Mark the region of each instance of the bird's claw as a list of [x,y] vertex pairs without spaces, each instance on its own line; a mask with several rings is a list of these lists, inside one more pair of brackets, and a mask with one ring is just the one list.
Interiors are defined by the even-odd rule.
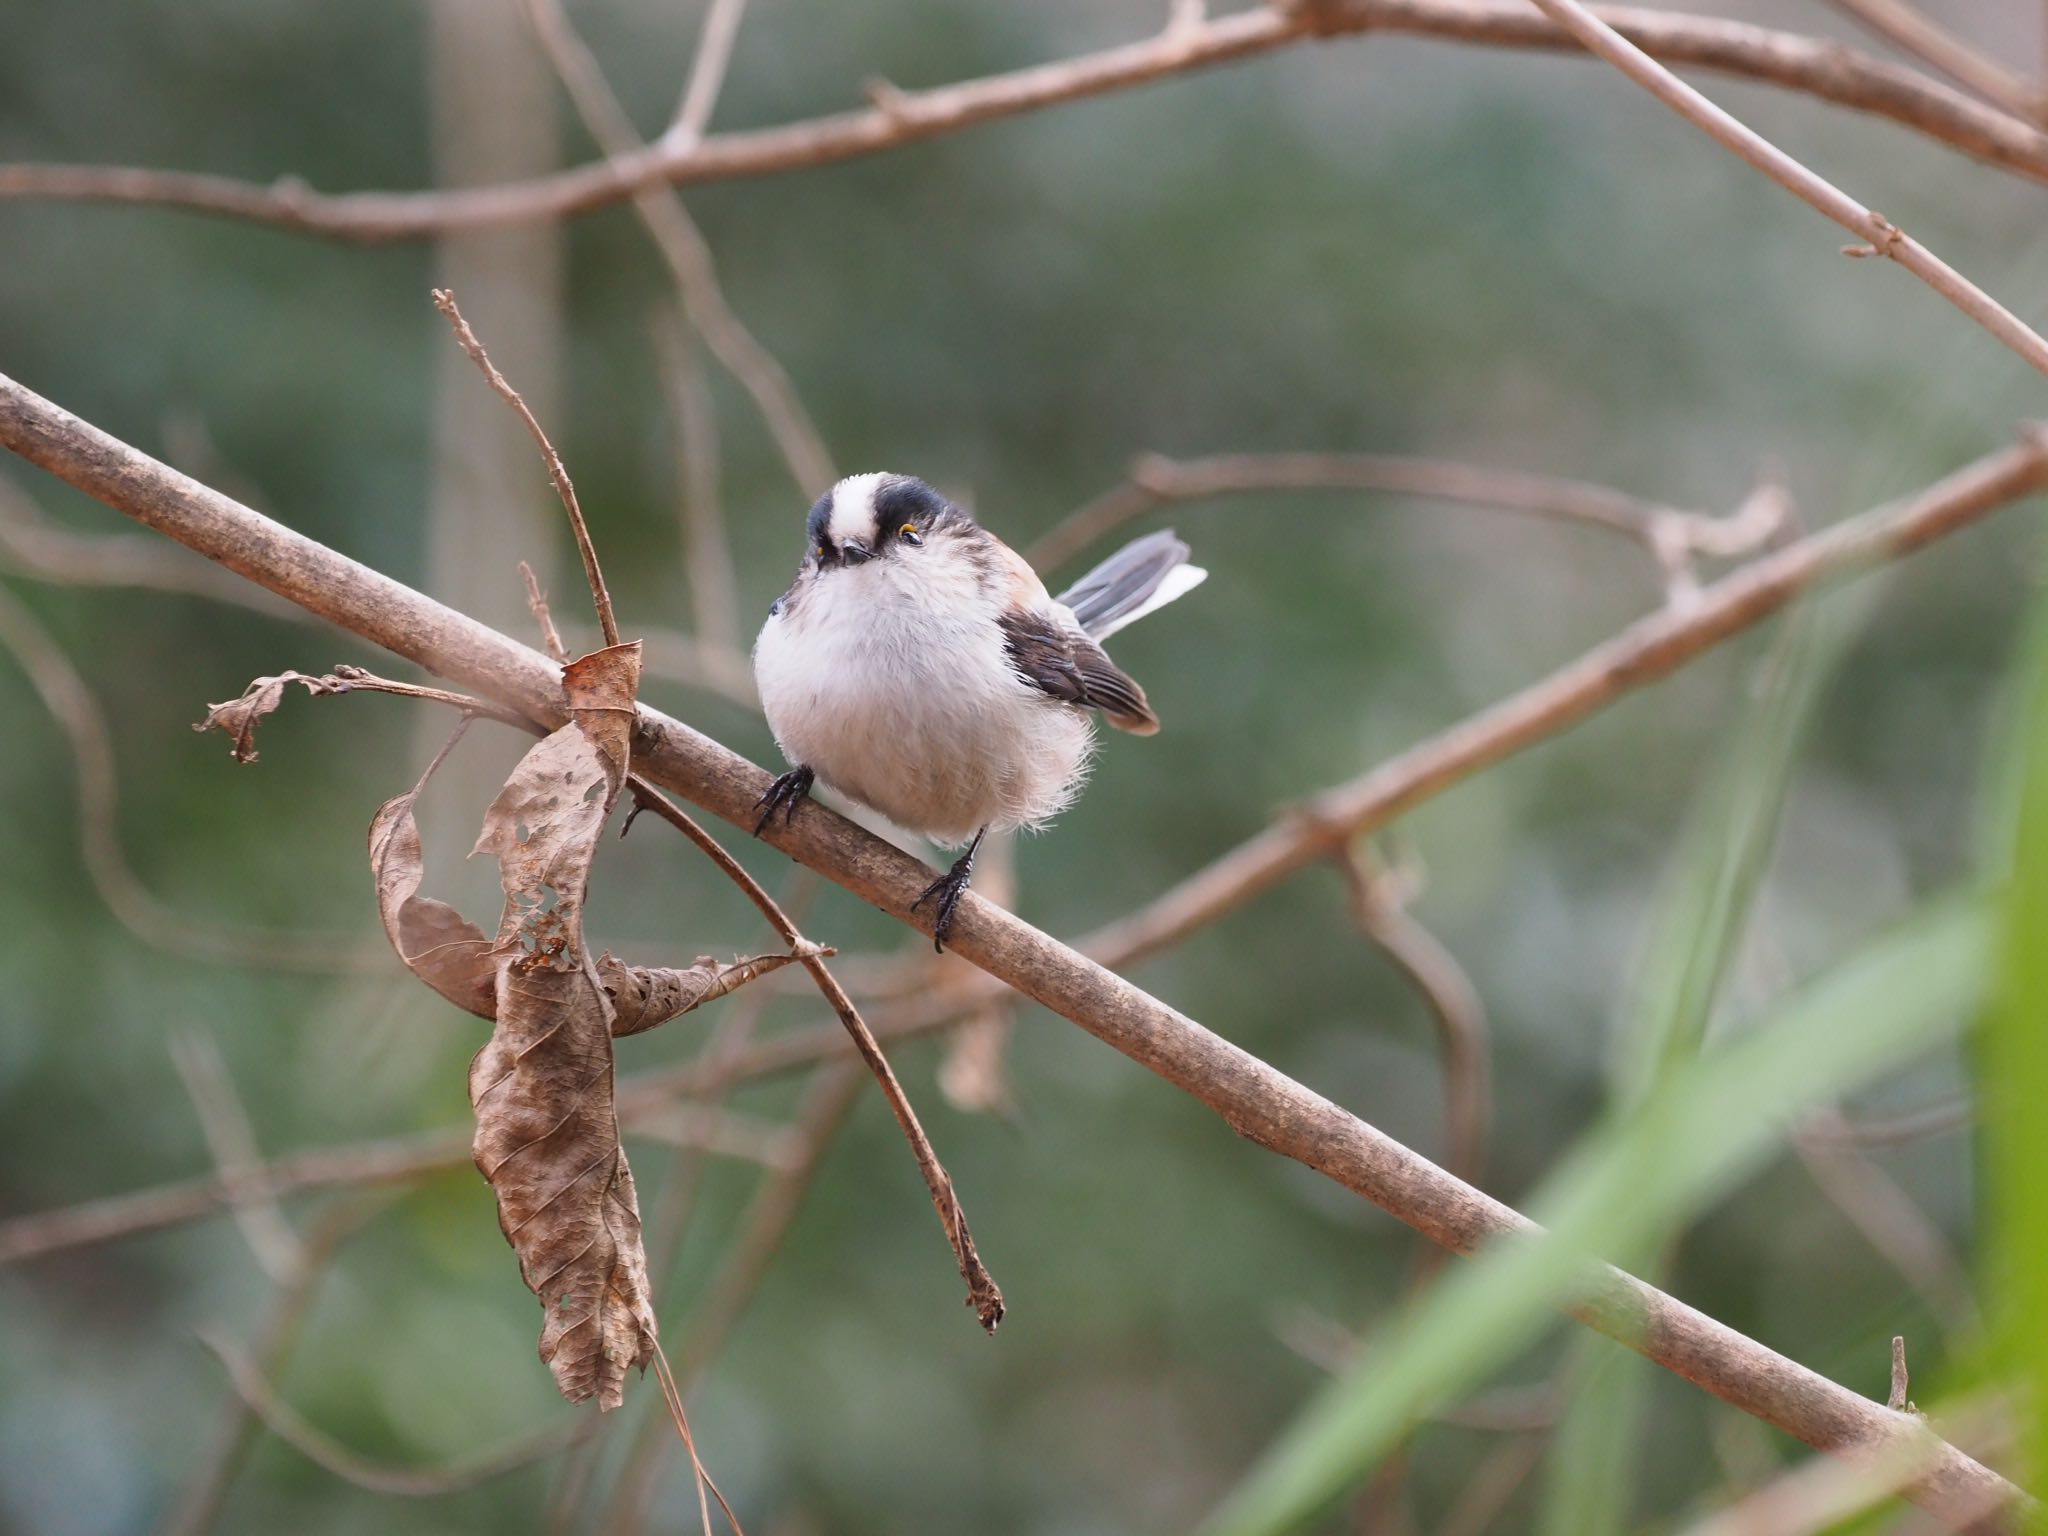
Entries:
[[786,826],[793,819],[796,808],[809,794],[815,779],[814,769],[800,766],[778,776],[755,804],[761,813],[754,826],[754,835],[760,837],[780,810]]
[[971,880],[971,867],[964,858],[945,874],[934,880],[910,906],[915,911],[936,897],[936,917],[933,934],[935,952],[943,952],[957,907]]

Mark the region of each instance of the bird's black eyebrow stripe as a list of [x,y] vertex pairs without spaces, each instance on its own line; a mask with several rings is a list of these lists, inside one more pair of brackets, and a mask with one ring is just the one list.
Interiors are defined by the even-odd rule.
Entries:
[[951,509],[950,502],[922,480],[907,478],[887,485],[878,492],[874,500],[877,535],[887,535],[907,521],[926,528]]
[[814,503],[807,517],[807,535],[813,546],[829,542],[827,534],[833,507],[833,492],[827,492]]

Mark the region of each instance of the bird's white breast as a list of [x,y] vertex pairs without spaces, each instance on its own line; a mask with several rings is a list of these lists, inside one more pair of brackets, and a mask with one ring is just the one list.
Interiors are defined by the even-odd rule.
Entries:
[[1092,746],[1091,722],[1083,712],[1049,699],[1022,679],[1008,662],[995,599],[966,561],[909,563],[932,551],[904,550],[859,566],[816,572],[763,628],[755,649],[756,681],[769,724],[790,763],[811,767],[828,785],[872,807],[900,826],[942,842],[961,843],[986,824],[1001,829],[1039,824],[1065,807],[1079,788]]

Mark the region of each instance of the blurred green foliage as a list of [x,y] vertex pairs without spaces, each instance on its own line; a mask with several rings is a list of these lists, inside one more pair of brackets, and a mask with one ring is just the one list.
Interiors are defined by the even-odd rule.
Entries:
[[[1133,453],[1305,448],[1415,452],[1602,481],[1680,506],[1726,509],[1773,463],[1814,525],[1911,489],[2002,441],[2041,398],[2024,366],[1883,263],[1844,264],[1836,232],[1595,65],[1374,38],[1313,47],[824,169],[691,192],[734,306],[789,369],[843,466],[922,472],[1020,544],[1117,478]],[[1705,1047],[1632,1115],[1610,1109],[1614,1060],[1657,1005],[1637,983],[1660,892],[1685,883],[1683,824],[1742,721],[1770,636],[1754,636],[1414,813],[1402,828],[1431,876],[1418,908],[1488,1000],[1498,1095],[1485,1187],[1512,1203],[1538,1195],[1594,1246],[1657,1230],[1676,1294],[1814,1368],[1881,1396],[1891,1333],[1910,1336],[1919,1389],[1966,1340],[1781,1153],[1790,1115],[1835,1096],[1876,1115],[1964,1088],[1974,917],[1930,899],[1996,877],[2011,828],[1992,760],[2013,730],[2012,653],[2037,584],[2031,510],[1919,555],[1883,588],[1811,706],[1767,866],[1697,1028]],[[1403,1307],[1416,1238],[1352,1196],[1240,1142],[1209,1114],[1054,1018],[1026,1010],[1011,1045],[1015,1124],[945,1108],[924,1046],[898,1055],[1013,1311],[993,1344],[973,1328],[914,1171],[880,1102],[865,1096],[693,1413],[707,1461],[758,1532],[1169,1532],[1194,1528],[1332,1385],[1288,1344],[1303,1316],[1361,1330],[1414,1369],[1376,1384],[1376,1443],[1414,1429],[1401,1499],[1417,1530],[1436,1530],[1496,1437],[1413,1417],[1454,1387],[1430,1339],[1452,1338],[1466,1384],[1538,1380],[1569,1335],[1503,1267],[1552,1269],[1544,1248],[1519,1249]],[[1019,852],[1022,914],[1064,936],[1128,910],[1301,798],[1524,683],[1658,600],[1641,552],[1590,531],[1390,498],[1266,496],[1175,509],[1212,581],[1116,645],[1168,723],[1160,742],[1110,741],[1087,797]],[[166,212],[0,203],[0,369],[152,452],[209,439],[210,463],[298,529],[422,583],[440,327],[429,248],[352,248]],[[217,1041],[267,1152],[460,1123],[476,1024],[392,975],[329,978],[224,969],[148,948],[110,918],[80,870],[73,764],[16,664],[0,660],[0,1218],[205,1172],[210,1157],[167,1047],[186,1030]],[[373,935],[361,835],[375,804],[417,775],[428,728],[394,700],[291,701],[247,771],[185,727],[256,673],[380,660],[352,641],[157,592],[64,589],[9,579],[99,694],[121,770],[121,842],[143,881],[190,919]],[[424,185],[431,175],[423,13],[416,5],[0,0],[0,159],[114,160],[350,187]],[[227,1395],[194,1330],[249,1331],[270,1288],[232,1222],[221,1219],[0,1271],[0,1531],[73,1536],[153,1529],[201,1457]],[[409,1190],[342,1249],[280,1386],[304,1415],[367,1456],[444,1462],[560,1416],[486,1188],[465,1168]],[[1440,1147],[1438,1065],[1426,1012],[1349,927],[1335,873],[1312,872],[1135,971],[1136,981],[1425,1152]],[[613,209],[565,230],[563,447],[594,522],[626,627],[685,624],[671,456],[648,327],[668,283],[631,214]],[[755,3],[716,123],[749,127],[854,105],[864,78],[928,85],[1142,35],[1161,6]],[[2041,322],[2038,191],[1888,126],[1723,81],[1714,93]],[[538,1468],[431,1504],[373,1498],[265,1439],[228,1499],[225,1532],[537,1531],[558,1471]],[[1804,1453],[1660,1371],[1632,1415],[1628,1529],[1676,1520]],[[758,950],[758,917],[685,849],[645,826],[600,865],[593,933],[634,958]],[[715,379],[742,613],[762,611],[797,559],[803,504],[741,392]],[[688,61],[695,14],[645,0],[584,0],[574,11],[643,128],[661,124]],[[1966,1256],[1983,1247],[1972,1139],[1950,1135],[1873,1155]],[[756,1170],[713,1163],[661,1311],[672,1344],[732,1240]],[[751,713],[669,683],[649,696],[761,762],[774,748]],[[806,926],[847,951],[904,944],[900,929],[828,888]],[[573,565],[554,549],[478,548],[478,565],[515,592],[518,555],[553,565],[558,612],[575,613]],[[111,534],[120,520],[19,468],[3,471],[56,520]],[[627,1044],[624,1072],[687,1058],[715,1023],[706,1015]],[[435,788],[422,815],[462,843],[482,809]],[[1357,1422],[1322,1443],[1324,1473],[1372,1460]],[[2026,906],[2007,973],[2039,1018]],[[645,1204],[661,1202],[670,1150],[633,1143]],[[657,1528],[694,1524],[687,1483],[668,1481]],[[783,1116],[797,1086],[750,1087],[737,1107]],[[813,1028],[823,1010],[794,994],[764,1027]],[[1654,1153],[1668,1182],[1616,1180],[1617,1158]],[[1495,1528],[1535,1525],[1540,1475]],[[2032,1144],[2014,1143],[2002,1187],[2028,1189]],[[1757,13],[1802,30],[1828,18],[1788,2]],[[519,744],[470,745],[483,774]],[[786,862],[738,848],[775,885]]]

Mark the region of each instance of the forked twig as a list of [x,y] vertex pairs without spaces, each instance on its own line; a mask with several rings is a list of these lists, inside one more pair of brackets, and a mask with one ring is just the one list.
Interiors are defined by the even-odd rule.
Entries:
[[652,812],[688,837],[746,894],[809,972],[884,1093],[917,1162],[968,1289],[967,1301],[986,1331],[993,1333],[1005,1313],[1001,1290],[979,1257],[960,1201],[892,1067],[853,1002],[825,963],[826,950],[804,938],[774,898],[705,830],[650,783],[636,776],[629,781],[639,807]]
[[1845,254],[1884,256],[1908,270],[2043,374],[2048,374],[2048,340],[1918,241],[1826,180],[1686,83],[1577,0],[1531,0],[1538,7],[1581,42],[1724,147],[1867,244],[1843,249]]
[[[725,297],[709,244],[674,190],[652,185],[636,190],[631,201],[671,273],[688,318],[721,363],[753,399],[801,494],[808,500],[836,479],[830,454],[782,365],[742,322]],[[612,164],[623,164],[655,152],[643,143],[590,51],[575,31],[559,0],[525,0],[525,9],[542,46],[584,124]]]
[[[1569,35],[1520,0],[1346,0],[1340,4],[1251,6],[1090,53],[905,94],[889,103],[696,140],[666,139],[629,157],[610,156],[541,178],[473,188],[319,194],[292,177],[265,184],[203,173],[102,165],[22,164],[0,166],[0,197],[67,199],[173,207],[267,224],[313,236],[365,242],[430,239],[451,233],[567,219],[621,202],[650,187],[692,185],[840,163],[1009,117],[1138,87],[1159,80],[1333,38],[1393,33],[1489,47],[1579,53]],[[1971,156],[2037,181],[2048,181],[2048,135],[1931,78],[1834,42],[1711,16],[1616,4],[1600,12],[1648,52],[1667,61],[1779,87],[1899,124]]]
[[51,635],[12,594],[0,586],[0,650],[14,657],[70,748],[75,770],[80,862],[99,899],[120,925],[149,947],[185,958],[229,967],[334,974],[373,974],[384,967],[378,949],[354,935],[269,931],[198,919],[150,890],[130,863],[120,840],[119,783],[109,727],[92,690]]
[[566,467],[547,435],[518,391],[510,384],[491,361],[485,347],[462,316],[452,291],[436,288],[432,300],[451,326],[458,343],[476,365],[490,387],[513,408],[538,447],[550,478],[568,516],[607,646],[616,646],[621,642],[613,608],[591,537]]
[[577,1443],[595,1428],[597,1415],[581,1413],[566,1422],[524,1435],[440,1469],[393,1466],[362,1456],[315,1427],[285,1403],[245,1353],[222,1336],[202,1332],[200,1342],[220,1361],[239,1396],[274,1435],[312,1462],[346,1482],[373,1493],[406,1498],[438,1498],[496,1480]]
[[1834,0],[1835,5],[1881,36],[2022,121],[2039,126],[2048,107],[2048,96],[2025,78],[2011,72],[1946,29],[1906,0]]
[[673,118],[662,143],[692,145],[700,141],[710,122],[730,61],[747,0],[709,0],[691,66]]

